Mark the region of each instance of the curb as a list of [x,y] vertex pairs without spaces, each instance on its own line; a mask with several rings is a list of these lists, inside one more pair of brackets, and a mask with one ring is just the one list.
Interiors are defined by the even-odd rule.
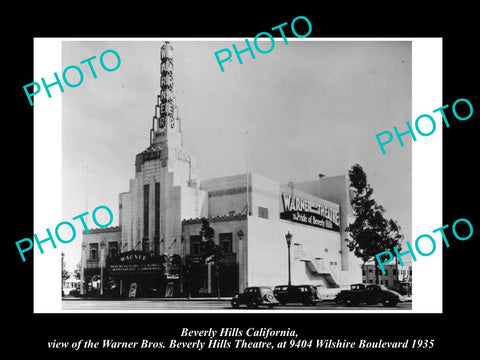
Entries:
[[137,300],[146,301],[230,301],[232,297],[224,298],[167,298],[122,298],[100,297],[63,297],[61,301],[80,301],[84,300],[93,301],[127,301],[125,300],[133,301]]

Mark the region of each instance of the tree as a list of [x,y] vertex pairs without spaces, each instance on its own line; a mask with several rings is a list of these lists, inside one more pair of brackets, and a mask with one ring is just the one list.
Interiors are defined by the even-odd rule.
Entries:
[[61,253],[62,259],[62,283],[69,278],[70,274],[70,272],[66,269],[65,264],[64,258],[64,254],[63,252]]
[[[355,190],[355,195],[352,202],[353,211],[355,216],[355,221],[347,226],[346,231],[350,232],[351,240],[348,240],[348,249],[363,261],[363,266],[369,261],[375,258],[375,255],[384,251],[390,251],[395,246],[400,250],[403,237],[400,233],[400,227],[396,221],[392,219],[387,220],[384,216],[385,209],[372,198],[373,189],[367,181],[367,175],[359,164],[355,164],[349,171],[350,186]],[[377,262],[375,262],[376,272],[376,283],[379,284],[379,267]]]
[[81,279],[81,262],[78,262],[74,271],[73,272],[74,277],[79,280]]

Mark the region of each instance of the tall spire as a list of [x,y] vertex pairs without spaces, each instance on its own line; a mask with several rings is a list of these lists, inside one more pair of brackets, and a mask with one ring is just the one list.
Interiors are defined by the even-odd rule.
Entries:
[[152,128],[150,131],[150,147],[161,147],[162,143],[166,142],[169,137],[168,134],[176,134],[180,135],[180,120],[177,115],[177,110],[173,88],[174,83],[173,72],[173,48],[167,40],[162,46],[160,50],[160,93],[157,97],[157,103],[155,107],[155,115],[152,121]]

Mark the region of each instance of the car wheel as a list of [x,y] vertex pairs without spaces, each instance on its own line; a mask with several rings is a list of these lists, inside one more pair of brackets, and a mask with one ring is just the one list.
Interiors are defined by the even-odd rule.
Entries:
[[233,299],[232,298],[231,303],[232,308],[239,308],[239,304],[240,306],[238,299]]
[[346,298],[348,299],[344,299],[343,304],[347,306],[357,306],[358,304],[358,302],[351,298]]
[[394,307],[396,306],[398,302],[396,300],[390,299],[386,299],[383,301],[383,305],[386,307],[389,306]]

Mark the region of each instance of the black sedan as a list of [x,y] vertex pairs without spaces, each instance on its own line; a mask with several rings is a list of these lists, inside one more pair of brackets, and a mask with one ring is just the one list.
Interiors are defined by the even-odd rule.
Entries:
[[281,305],[284,305],[288,303],[301,303],[305,306],[310,306],[315,305],[321,300],[318,296],[317,289],[314,285],[279,285],[274,288],[274,296],[277,298]]
[[249,308],[257,308],[263,305],[272,308],[279,303],[275,297],[271,288],[266,286],[258,286],[256,287],[249,287],[245,288],[244,292],[239,294],[232,298],[231,303],[232,308],[239,308],[240,305],[245,305]]
[[388,289],[384,285],[369,284],[371,285],[361,284],[352,284],[350,290],[342,290],[337,296],[335,300],[336,304],[343,304],[349,306],[355,306],[364,303],[368,305],[374,305],[381,303],[385,306],[396,306],[397,303],[406,301],[404,297],[396,292]]

